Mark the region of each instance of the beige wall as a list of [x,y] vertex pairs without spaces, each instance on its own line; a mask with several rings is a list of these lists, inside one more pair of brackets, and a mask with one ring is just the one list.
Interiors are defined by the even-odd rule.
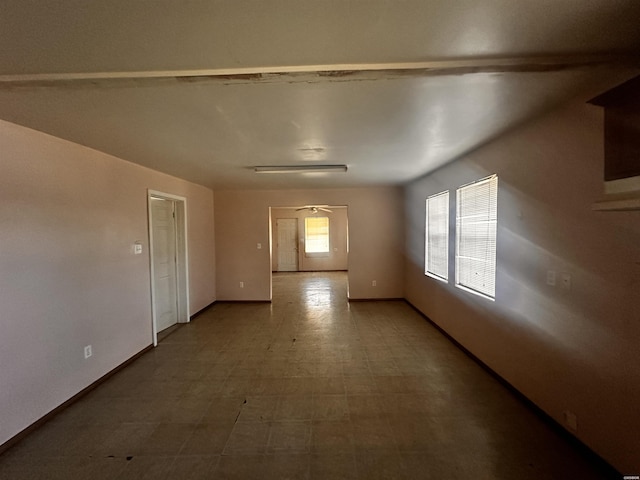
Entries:
[[[277,220],[286,218],[298,220],[298,271],[317,271],[348,270],[348,248],[347,244],[348,234],[348,209],[344,207],[333,207],[329,208],[331,212],[320,212],[313,215],[308,209],[298,210],[294,208],[275,208],[271,209],[272,232],[272,270],[277,272],[278,268]],[[306,217],[329,217],[329,223],[330,251],[326,254],[316,254],[306,255],[304,249],[304,226]]]
[[[623,472],[640,472],[640,408],[640,357],[637,350],[640,337],[640,212],[593,212],[591,206],[603,193],[603,113],[596,107],[580,104],[555,113],[507,135],[406,188],[405,199],[407,238],[406,297],[429,317],[560,423],[564,423],[563,410],[574,412],[578,418],[578,437]],[[426,196],[449,189],[455,202],[455,188],[492,173],[499,175],[497,286],[495,303],[456,289],[452,278],[448,285],[424,276],[424,203]],[[547,269],[559,272],[555,288],[546,284]],[[561,288],[560,272],[571,274],[571,289]],[[449,247],[454,251],[454,238]]]
[[[403,296],[403,258],[402,253],[404,234],[403,227],[401,190],[395,188],[381,188],[269,191],[265,190],[215,191],[215,206],[217,295],[219,300],[269,300],[271,295],[271,261],[269,248],[257,249],[257,244],[269,245],[269,207],[279,207],[297,205],[326,204],[347,206],[349,218],[349,294],[351,299],[374,298],[397,298]],[[376,287],[371,286],[373,279],[378,283]],[[241,280],[246,287],[239,288]]]
[[[151,311],[147,221],[147,188],[187,197],[188,236],[191,314],[215,300],[213,208],[212,190],[147,169],[81,146],[6,122],[0,121],[0,375],[0,445],[109,371],[152,343]],[[132,244],[141,241],[145,250],[142,255],[132,255]],[[82,349],[91,343],[94,355],[85,361]]]

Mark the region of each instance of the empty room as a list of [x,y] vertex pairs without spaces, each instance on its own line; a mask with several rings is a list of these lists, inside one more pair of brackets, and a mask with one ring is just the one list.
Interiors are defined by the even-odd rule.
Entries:
[[0,8],[0,479],[17,479],[558,479],[640,478],[640,168],[640,3],[632,0],[459,0],[225,0],[83,1],[4,0]]

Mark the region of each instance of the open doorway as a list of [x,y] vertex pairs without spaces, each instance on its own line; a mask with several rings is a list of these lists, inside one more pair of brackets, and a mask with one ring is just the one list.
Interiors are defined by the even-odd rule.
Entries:
[[314,278],[322,277],[322,273],[335,272],[337,276],[345,277],[344,297],[348,296],[346,277],[348,269],[349,237],[348,232],[348,207],[331,205],[306,205],[289,207],[270,207],[272,293],[272,297],[281,282],[274,282],[274,278],[295,276],[295,272],[315,272]]
[[186,209],[186,198],[150,190],[148,194],[149,239],[152,309],[152,327],[153,345],[157,345],[159,333],[166,331],[179,323],[189,323],[188,291]]
[[272,239],[272,272],[310,271],[348,271],[348,208],[344,206],[324,206],[282,207],[271,207],[270,211]]

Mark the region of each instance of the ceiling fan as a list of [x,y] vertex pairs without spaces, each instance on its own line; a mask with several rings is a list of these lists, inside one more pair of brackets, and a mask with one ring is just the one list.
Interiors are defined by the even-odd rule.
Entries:
[[296,211],[299,211],[307,209],[313,214],[315,214],[319,212],[320,211],[332,213],[332,210],[326,208],[330,205],[307,205],[296,209]]

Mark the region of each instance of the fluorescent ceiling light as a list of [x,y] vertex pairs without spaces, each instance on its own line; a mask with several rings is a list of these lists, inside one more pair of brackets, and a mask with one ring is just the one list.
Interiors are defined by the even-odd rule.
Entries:
[[287,174],[291,173],[330,172],[347,172],[347,165],[292,165],[290,166],[257,166],[253,168],[256,173],[276,173]]

